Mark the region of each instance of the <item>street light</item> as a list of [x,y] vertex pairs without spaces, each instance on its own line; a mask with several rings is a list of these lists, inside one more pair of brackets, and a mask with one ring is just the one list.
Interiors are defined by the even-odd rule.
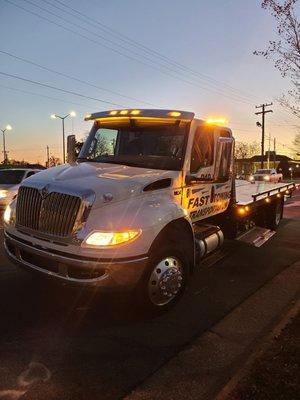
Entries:
[[73,111],[71,111],[71,112],[64,116],[60,116],[56,114],[52,114],[51,117],[53,119],[57,119],[57,118],[62,120],[62,124],[63,140],[63,163],[67,162],[66,161],[65,152],[65,129],[64,122],[66,118],[70,116],[71,117],[76,117],[76,113]]
[[10,126],[9,124],[3,129],[1,129],[1,130],[3,134],[3,150],[4,158],[3,163],[6,164],[7,162],[7,154],[5,146],[5,132],[8,131],[12,130],[11,124]]

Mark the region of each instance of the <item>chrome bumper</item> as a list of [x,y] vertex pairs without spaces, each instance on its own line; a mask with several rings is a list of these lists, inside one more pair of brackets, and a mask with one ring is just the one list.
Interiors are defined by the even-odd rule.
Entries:
[[27,241],[5,232],[5,237],[4,246],[7,254],[14,263],[20,266],[57,280],[66,283],[100,287],[109,290],[129,290],[135,287],[140,279],[147,264],[148,260],[147,256],[125,259],[105,260],[82,256],[77,256],[43,247],[36,245],[30,241],[30,237]]

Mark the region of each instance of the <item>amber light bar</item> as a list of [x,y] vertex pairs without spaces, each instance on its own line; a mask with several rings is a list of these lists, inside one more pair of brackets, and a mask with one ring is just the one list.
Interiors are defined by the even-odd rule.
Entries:
[[116,118],[125,117],[131,118],[133,117],[156,118],[164,118],[184,120],[191,120],[194,118],[195,114],[191,112],[174,110],[147,109],[124,109],[120,110],[111,110],[90,114],[86,115],[85,118],[86,121],[100,119],[105,118],[118,117]]

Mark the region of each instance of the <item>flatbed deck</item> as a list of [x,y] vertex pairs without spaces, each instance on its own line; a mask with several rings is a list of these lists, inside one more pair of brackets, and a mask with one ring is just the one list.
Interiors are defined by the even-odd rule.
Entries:
[[282,182],[278,183],[261,182],[261,181],[253,183],[241,180],[236,180],[236,198],[237,204],[245,206],[250,205],[259,200],[261,200],[267,197],[275,194],[284,192],[289,189],[294,189],[295,185],[293,182],[287,183]]

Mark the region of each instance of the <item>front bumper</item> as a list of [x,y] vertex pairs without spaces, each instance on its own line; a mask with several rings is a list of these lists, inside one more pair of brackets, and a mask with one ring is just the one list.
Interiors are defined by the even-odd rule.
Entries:
[[146,267],[148,260],[148,256],[143,256],[125,259],[115,259],[111,260],[97,259],[93,257],[77,256],[67,253],[59,251],[55,251],[43,246],[37,245],[30,241],[19,238],[5,231],[5,249],[8,256],[15,264],[53,279],[70,284],[100,287],[107,291],[113,291],[117,290],[124,291],[132,289],[137,285]]

